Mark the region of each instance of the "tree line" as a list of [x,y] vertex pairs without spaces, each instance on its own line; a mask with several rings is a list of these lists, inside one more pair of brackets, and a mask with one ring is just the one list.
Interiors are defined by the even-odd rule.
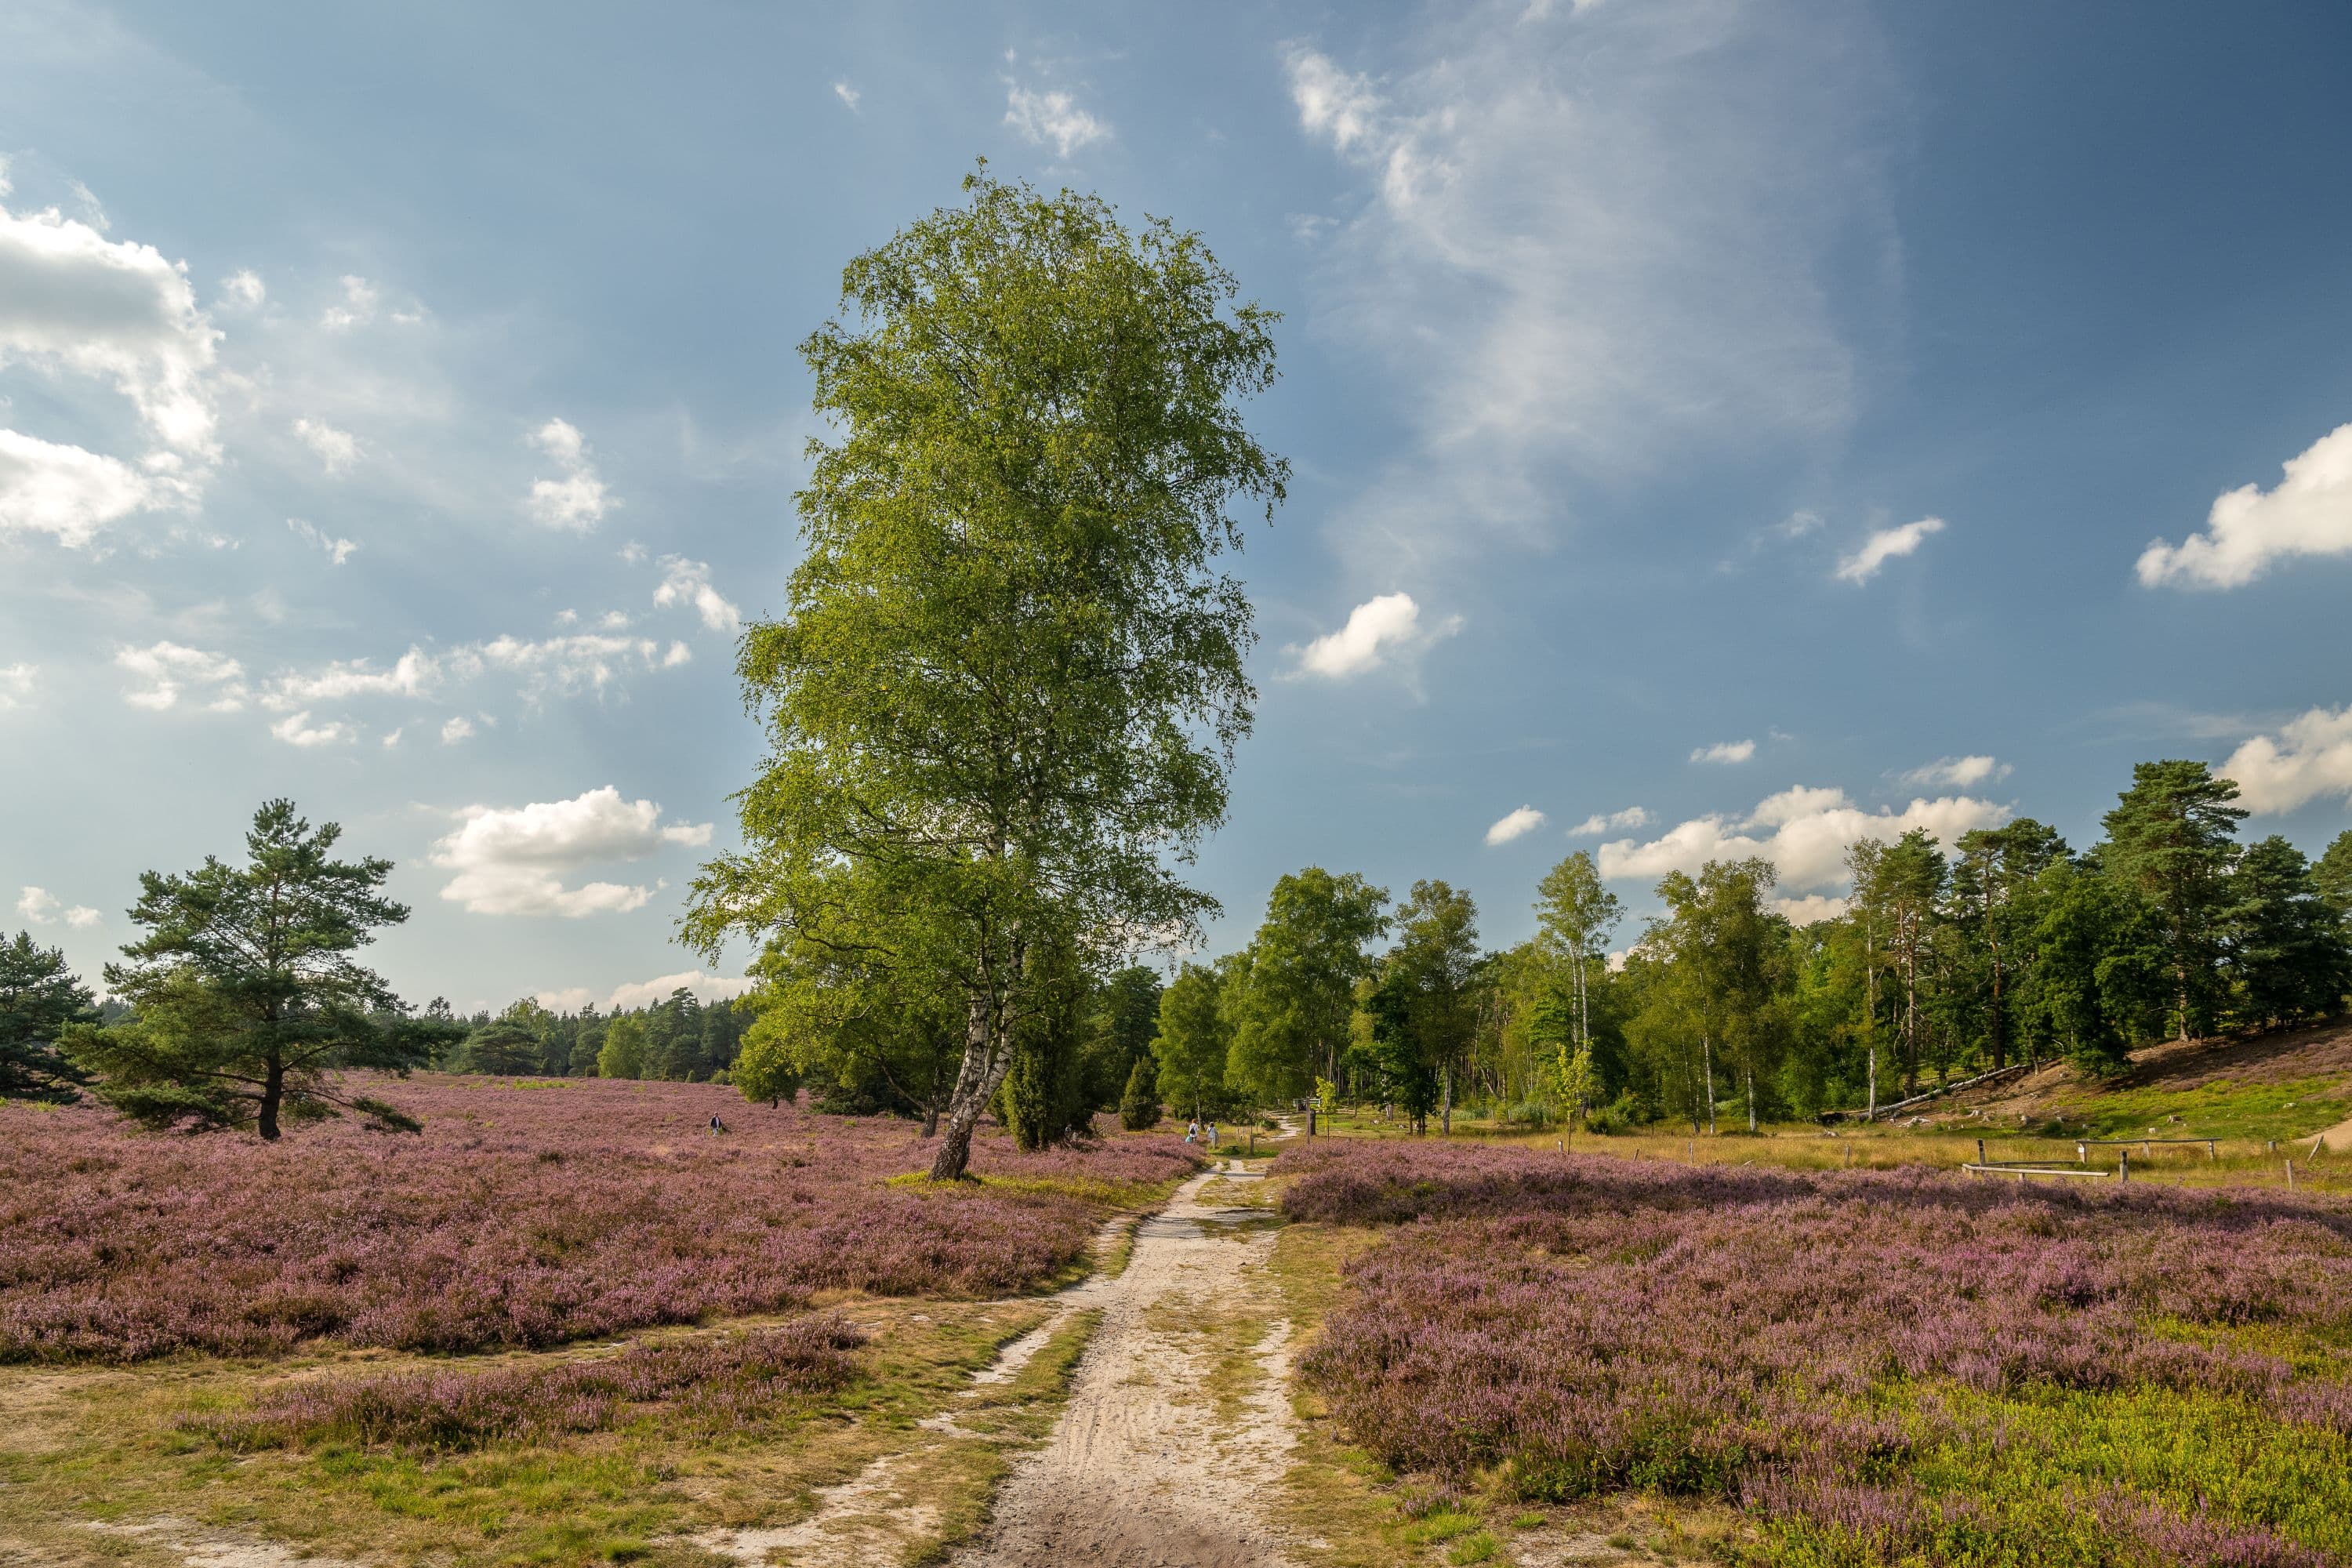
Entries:
[[1774,907],[1775,868],[1763,859],[1714,862],[1656,885],[1663,909],[1613,962],[1607,952],[1623,910],[1582,851],[1559,862],[1537,889],[1537,934],[1507,950],[1482,950],[1471,896],[1441,880],[1421,881],[1391,910],[1386,890],[1315,867],[1280,879],[1252,942],[1213,963],[1186,963],[1165,991],[1154,1049],[1159,1088],[1178,1109],[1206,1112],[1308,1097],[1379,1102],[1421,1127],[1474,1101],[1484,1113],[1533,1123],[1580,1115],[1604,1128],[1670,1118],[1703,1128],[1882,1105],[1979,1070],[2062,1058],[2098,1075],[2121,1068],[2134,1047],[2160,1038],[2292,1025],[2340,1010],[2352,984],[2352,830],[2338,837],[2315,866],[2283,837],[2240,844],[2235,785],[2196,761],[2141,763],[2093,846],[2078,854],[2050,826],[2028,817],[1962,835],[1948,852],[1925,830],[1850,847],[1853,891],[1837,917],[1798,927]]

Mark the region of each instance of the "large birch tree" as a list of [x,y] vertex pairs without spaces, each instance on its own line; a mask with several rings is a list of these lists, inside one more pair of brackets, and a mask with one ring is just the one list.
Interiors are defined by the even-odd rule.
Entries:
[[999,182],[982,167],[964,181],[965,203],[934,212],[846,267],[840,311],[800,345],[828,432],[811,441],[812,478],[797,499],[804,555],[789,580],[784,614],[746,631],[738,668],[772,746],[763,773],[740,796],[744,849],[713,862],[698,879],[686,935],[710,952],[738,933],[807,955],[845,952],[953,990],[961,1001],[964,1047],[930,1173],[944,1181],[964,1173],[973,1126],[1009,1070],[1016,1032],[1041,979],[1035,958],[1056,940],[1108,950],[1192,934],[1214,902],[1178,873],[1225,811],[1232,750],[1252,721],[1251,607],[1216,558],[1240,543],[1237,505],[1273,513],[1288,470],[1245,429],[1236,405],[1274,380],[1273,313],[1246,303],[1198,236],[1156,219],[1130,230],[1097,198]]

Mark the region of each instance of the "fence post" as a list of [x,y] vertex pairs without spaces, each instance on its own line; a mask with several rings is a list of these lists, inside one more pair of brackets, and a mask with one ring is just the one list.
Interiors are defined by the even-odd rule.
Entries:
[[1984,1139],[1980,1138],[1976,1140],[1977,1160],[1979,1164],[1986,1163],[1986,1147]]
[[2119,1182],[2128,1182],[2128,1150],[2126,1148],[2119,1152],[2120,1161],[2118,1173]]

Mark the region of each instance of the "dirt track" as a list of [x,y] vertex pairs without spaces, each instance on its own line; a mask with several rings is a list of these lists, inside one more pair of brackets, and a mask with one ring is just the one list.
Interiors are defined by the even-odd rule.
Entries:
[[1257,1513],[1256,1500],[1280,1480],[1296,1434],[1283,1381],[1288,1360],[1288,1324],[1278,1321],[1248,1352],[1254,1365],[1238,1421],[1220,1422],[1213,1402],[1217,1377],[1203,1337],[1182,1325],[1210,1321],[1218,1297],[1231,1295],[1243,1270],[1262,1267],[1274,1241],[1265,1210],[1203,1204],[1203,1189],[1218,1177],[1205,1174],[1185,1183],[1165,1212],[1141,1222],[1129,1264],[1117,1279],[1091,1282],[1084,1304],[1103,1313],[1076,1377],[1068,1405],[1047,1447],[1023,1461],[999,1493],[989,1534],[951,1559],[961,1568],[1066,1568],[1074,1562],[1130,1568],[1275,1568],[1290,1561]]

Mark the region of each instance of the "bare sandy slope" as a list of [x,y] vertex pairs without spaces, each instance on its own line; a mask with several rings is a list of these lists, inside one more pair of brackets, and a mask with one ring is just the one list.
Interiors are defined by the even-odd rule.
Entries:
[[1289,1326],[1280,1322],[1255,1346],[1243,1420],[1221,1423],[1209,1398],[1216,1374],[1201,1335],[1182,1330],[1185,1320],[1205,1320],[1247,1266],[1262,1266],[1274,1243],[1265,1211],[1203,1204],[1207,1175],[1187,1182],[1166,1211],[1140,1223],[1130,1263],[1117,1279],[1098,1281],[1085,1294],[1103,1316],[1077,1372],[1067,1407],[1047,1447],[1021,1462],[998,1495],[990,1534],[952,1559],[961,1568],[1066,1568],[1076,1563],[1119,1568],[1269,1568],[1290,1562],[1255,1507],[1282,1477],[1297,1434],[1284,1387]]

